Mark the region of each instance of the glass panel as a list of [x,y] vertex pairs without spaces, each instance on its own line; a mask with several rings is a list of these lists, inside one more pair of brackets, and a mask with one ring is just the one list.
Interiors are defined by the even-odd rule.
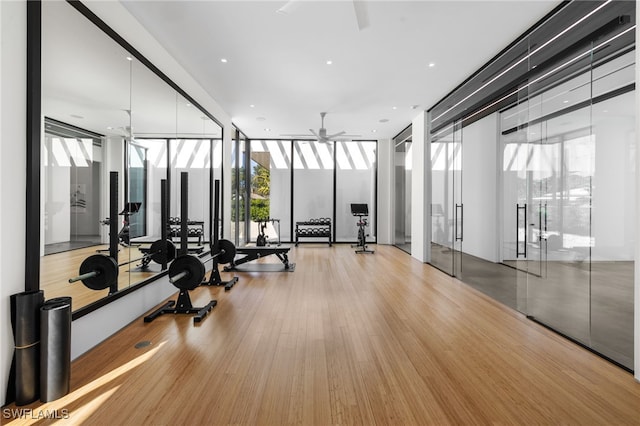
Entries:
[[375,193],[376,153],[377,143],[372,141],[345,141],[335,143],[336,151],[336,232],[335,241],[344,241],[356,242],[358,229],[356,224],[358,220],[351,215],[351,204],[367,204],[369,215],[367,219],[368,225],[365,232],[368,236],[367,242],[375,242]]
[[237,130],[233,130],[236,132],[236,139],[234,142],[232,150],[232,203],[231,207],[232,235],[237,246],[243,246],[247,244],[246,231],[247,225],[245,219],[247,215],[245,206],[246,192],[246,169],[244,165],[246,161],[247,138]]
[[[256,242],[260,238],[260,243],[271,244],[278,244],[291,241],[291,141],[267,140],[251,140],[251,223],[251,240]],[[257,220],[262,220],[259,224]]]
[[432,227],[431,250],[431,264],[452,276],[454,272],[453,258],[455,223],[454,192],[454,181],[455,137],[454,126],[452,125],[439,134],[434,135],[431,148],[432,186],[432,200],[431,211]]
[[634,273],[636,206],[636,174],[635,111],[634,92],[630,92],[592,106],[592,144],[588,147],[595,150],[592,179],[591,207],[591,344],[593,348],[632,370],[633,366]]
[[173,139],[169,141],[170,147],[170,167],[172,176],[170,184],[170,215],[173,219],[174,226],[178,233],[172,232],[172,237],[177,243],[180,239],[181,207],[181,178],[183,172],[188,174],[188,215],[187,219],[188,227],[188,244],[198,246],[209,240],[210,230],[209,225],[210,179],[211,139]]
[[[334,176],[333,165],[333,142],[301,141],[294,141],[294,222],[307,222],[311,220],[325,219],[331,219],[333,214],[333,180]],[[330,242],[328,237],[316,237],[307,235],[300,239],[300,242]],[[321,225],[322,229],[333,234],[332,226]]]
[[394,196],[395,198],[394,245],[411,254],[411,182],[412,160],[412,142],[410,136],[406,141],[395,141],[395,152],[394,165],[395,181]]
[[[42,210],[44,233],[41,251],[44,255],[41,259],[40,286],[48,298],[71,295],[74,311],[106,296],[110,290],[90,290],[79,281],[69,285],[68,279],[76,275],[83,260],[108,244],[108,227],[100,225],[108,216],[109,171],[119,171],[120,195],[124,187],[124,142],[131,127],[130,99],[132,63],[130,54],[65,2],[42,2],[42,111],[46,118],[42,154],[43,197]],[[118,289],[129,286],[128,273],[119,278]],[[129,260],[128,251],[122,250],[119,261]]]

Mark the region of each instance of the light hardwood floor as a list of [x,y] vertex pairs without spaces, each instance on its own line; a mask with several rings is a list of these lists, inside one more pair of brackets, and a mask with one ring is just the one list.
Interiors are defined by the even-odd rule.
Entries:
[[[230,292],[204,286],[193,291],[194,304],[203,304],[216,297],[219,305],[197,326],[189,316],[165,315],[146,325],[141,318],[72,363],[72,393],[55,402],[29,405],[35,415],[46,410],[70,416],[60,424],[192,424],[328,425],[333,424],[395,425],[492,424],[552,424],[613,425],[640,424],[640,384],[628,373],[538,325],[497,302],[391,246],[375,246],[375,255],[356,255],[348,245],[330,247],[305,245],[291,250],[290,259],[298,264],[294,273],[239,273],[240,281]],[[25,417],[5,424],[50,423]],[[149,340],[152,345],[135,350],[136,343]]]

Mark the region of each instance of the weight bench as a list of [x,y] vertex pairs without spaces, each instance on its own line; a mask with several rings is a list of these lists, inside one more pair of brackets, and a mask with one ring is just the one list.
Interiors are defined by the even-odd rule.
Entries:
[[[254,246],[247,246],[245,247],[236,248],[236,255],[243,255],[243,257],[237,258],[231,263],[224,267],[224,271],[255,272],[293,272],[295,269],[295,263],[290,263],[287,254],[291,247],[275,246],[277,247],[263,246],[258,247]],[[239,266],[269,255],[276,255],[281,261],[283,265],[269,263],[257,264],[247,267]]]

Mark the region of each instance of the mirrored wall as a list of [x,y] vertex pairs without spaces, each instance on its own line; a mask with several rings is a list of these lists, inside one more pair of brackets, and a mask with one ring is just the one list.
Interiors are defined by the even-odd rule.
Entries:
[[[151,244],[161,238],[163,225],[167,227],[168,237],[179,247],[180,240],[174,224],[180,217],[180,174],[187,171],[189,177],[189,246],[204,246],[210,240],[212,217],[212,181],[222,177],[222,129],[218,123],[143,62],[142,57],[127,50],[79,11],[84,6],[60,1],[42,2],[42,114],[44,118],[42,149],[42,189],[41,216],[42,226],[40,287],[47,297],[72,296],[72,308],[75,312],[105,299],[115,289],[91,290],[79,281],[71,284],[67,280],[77,274],[81,263],[91,255],[114,253],[109,236],[111,221],[117,222],[118,236],[116,248],[118,267],[117,292],[149,282],[161,273],[162,266],[148,258]],[[118,172],[116,216],[110,218],[110,172]],[[161,182],[168,179],[168,224],[161,224]]]

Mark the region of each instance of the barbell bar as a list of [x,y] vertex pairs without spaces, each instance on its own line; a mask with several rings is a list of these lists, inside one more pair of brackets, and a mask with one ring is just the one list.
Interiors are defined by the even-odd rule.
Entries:
[[162,250],[162,240],[156,240],[151,246],[148,253],[141,257],[118,264],[114,258],[100,254],[90,256],[84,260],[80,266],[79,275],[68,280],[70,284],[78,281],[82,281],[84,285],[93,290],[100,290],[108,288],[117,281],[119,267],[127,265],[141,260],[150,259],[158,263],[170,262],[175,258],[176,252],[176,248],[172,241],[166,240],[166,252]]

